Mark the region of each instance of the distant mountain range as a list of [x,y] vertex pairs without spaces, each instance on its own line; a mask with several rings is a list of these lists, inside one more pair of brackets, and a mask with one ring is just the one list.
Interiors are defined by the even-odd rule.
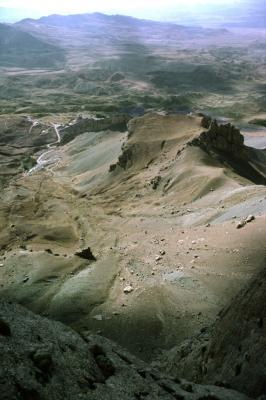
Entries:
[[182,40],[203,37],[217,33],[210,29],[204,29],[200,27],[185,27],[178,24],[139,19],[127,16],[117,15],[112,16],[99,13],[94,13],[90,14],[83,14],[63,16],[64,15],[52,15],[38,19],[25,19],[14,24],[14,28],[30,34],[41,40],[60,47],[69,52],[77,49],[84,51],[86,57],[98,55],[111,54],[114,56],[123,52],[132,51],[132,46],[138,53],[143,52],[149,53],[151,46],[173,45]]
[[[132,9],[128,6],[128,14],[140,18],[146,18],[154,20],[172,22],[184,25],[197,26],[218,26],[222,27],[229,26],[254,27],[266,27],[266,4],[265,0],[235,0],[230,3],[214,2],[206,1],[192,7],[189,2],[182,2],[182,4],[167,6],[167,1],[164,7],[155,5],[152,7],[144,6]],[[42,16],[41,11],[36,9],[16,8],[0,7],[0,22],[16,22],[26,18],[39,18]],[[122,10],[118,9],[114,12],[125,14],[125,8]],[[107,15],[110,12],[106,11]]]

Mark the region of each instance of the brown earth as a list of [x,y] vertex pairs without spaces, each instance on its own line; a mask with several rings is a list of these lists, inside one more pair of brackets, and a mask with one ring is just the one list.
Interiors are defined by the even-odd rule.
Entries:
[[[57,147],[50,156],[57,161],[36,172],[16,176],[1,194],[1,293],[1,298],[14,300],[37,312],[62,321],[81,331],[90,329],[114,340],[145,360],[154,359],[163,349],[169,349],[211,323],[224,306],[228,305],[236,293],[264,266],[266,227],[265,221],[266,199],[266,188],[241,175],[234,168],[234,156],[205,150],[199,146],[189,145],[203,130],[200,116],[159,115],[155,113],[130,121],[128,133],[116,131],[82,132],[70,143]],[[263,176],[262,163],[257,163],[258,156],[264,161],[264,151],[249,151],[247,147],[246,165],[256,165],[256,171]],[[96,261],[84,259],[74,254],[89,247]],[[240,229],[235,229],[239,220],[247,217],[251,213],[257,218]],[[32,129],[33,138],[40,134],[37,126]],[[130,293],[123,292],[130,285]]]

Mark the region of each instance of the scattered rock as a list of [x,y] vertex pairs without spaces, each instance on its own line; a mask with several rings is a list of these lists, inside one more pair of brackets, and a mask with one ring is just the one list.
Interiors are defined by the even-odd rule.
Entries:
[[253,215],[249,215],[246,219],[246,223],[247,223],[251,222],[255,220],[255,216]]
[[103,320],[103,316],[100,314],[93,316],[92,318],[96,320],[101,321]]
[[89,247],[86,249],[84,249],[75,253],[75,255],[81,258],[92,261],[96,261],[96,259],[94,255],[92,253],[90,248]]
[[45,249],[45,253],[46,252],[49,254],[53,254],[53,251],[49,248]]
[[243,228],[246,224],[246,220],[242,220],[238,222],[236,226],[237,229],[239,229]]
[[131,285],[127,285],[129,286],[126,286],[123,290],[125,294],[129,294],[130,293],[134,290],[132,286]]
[[153,190],[156,190],[158,187],[161,181],[162,177],[160,176],[161,175],[157,176],[150,181],[150,183],[152,187]]

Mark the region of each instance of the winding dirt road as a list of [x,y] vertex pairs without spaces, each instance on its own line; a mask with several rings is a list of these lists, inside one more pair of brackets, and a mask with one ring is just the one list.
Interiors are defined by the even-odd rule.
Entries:
[[[40,155],[36,161],[37,161],[37,163],[34,167],[29,170],[28,175],[29,175],[41,169],[46,165],[53,163],[59,160],[61,158],[55,157],[45,157],[49,154],[53,152],[57,145],[57,144],[61,142],[61,137],[58,129],[60,126],[60,124],[56,124],[52,123],[50,126],[54,129],[57,139],[56,141],[51,143],[47,145],[48,150],[44,152]],[[30,134],[32,132],[31,131],[33,127],[38,125],[40,123],[37,121],[30,118],[32,117],[28,117],[28,121],[32,122],[32,125],[29,131]]]

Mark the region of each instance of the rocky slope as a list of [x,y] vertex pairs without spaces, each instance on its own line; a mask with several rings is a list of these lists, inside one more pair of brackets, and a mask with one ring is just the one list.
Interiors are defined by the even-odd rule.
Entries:
[[265,375],[266,367],[266,359],[265,355],[266,337],[265,323],[266,313],[265,307],[266,285],[266,269],[264,269],[251,283],[248,287],[241,291],[228,308],[223,311],[218,322],[215,327],[204,358],[203,381],[213,382],[219,380],[226,383],[230,387],[235,388],[255,397],[266,393],[266,379]]
[[0,382],[1,400],[7,400],[32,399],[36,400],[57,399],[87,399],[108,400],[121,398],[129,399],[202,400],[206,399],[225,400],[248,400],[247,396],[234,391],[212,386],[206,386],[196,385],[181,379],[172,379],[165,376],[128,353],[120,347],[100,336],[91,335],[88,331],[81,336],[72,330],[61,324],[38,316],[19,306],[0,302],[0,349],[1,353]]
[[[224,304],[223,293],[230,293],[226,288],[228,281],[236,290],[251,272],[259,268],[263,255],[263,218],[258,218],[241,233],[243,244],[239,250],[239,238],[232,220],[233,215],[246,216],[250,213],[248,208],[262,210],[264,189],[235,174],[197,146],[186,145],[202,133],[201,118],[184,116],[163,116],[151,114],[130,121],[128,138],[123,132],[110,131],[81,133],[89,124],[78,121],[61,130],[62,134],[69,129],[78,136],[72,142],[54,149],[50,154],[51,159],[60,160],[33,174],[20,177],[2,194],[3,208],[1,212],[4,229],[2,233],[2,296],[15,296],[18,301],[70,323],[102,329],[114,338],[124,330],[123,343],[135,351],[143,353],[143,332],[148,333],[145,354],[153,342],[155,347],[173,345],[178,336],[183,337],[191,330],[203,325]],[[37,124],[32,129],[30,134],[23,130],[20,135],[47,141],[48,137]],[[79,250],[90,247],[97,261],[87,261],[75,255]],[[219,268],[212,270],[212,257],[220,245]],[[223,217],[227,222],[225,227],[220,223],[206,229],[205,224]],[[247,257],[254,258],[256,252],[256,264],[251,262],[244,268],[237,268]],[[122,289],[129,284],[135,289],[127,298]],[[136,344],[129,341],[127,332],[135,329]],[[217,290],[215,281],[220,274],[225,283]],[[183,315],[187,322],[184,326],[174,315]],[[221,236],[221,243],[210,237],[218,232]],[[237,276],[234,282],[230,276],[232,267]],[[208,294],[204,300],[201,294],[202,286]],[[207,284],[205,274],[210,274],[211,285]],[[202,306],[206,311],[206,315],[198,316]],[[151,340],[152,329],[157,332]],[[228,253],[222,255],[224,245]],[[162,303],[161,298],[172,299]],[[26,129],[30,130],[32,125],[28,123]],[[171,311],[172,303],[177,305]],[[120,315],[112,316],[113,311]]]
[[[238,153],[244,152],[243,164],[256,166],[256,174],[263,174],[265,151],[246,148],[239,133],[230,127],[216,128],[224,133],[225,146],[230,146],[227,131],[233,132],[236,150],[227,153],[211,144],[207,149],[198,142],[205,136],[199,115],[163,115],[159,113],[151,113],[129,121],[128,132],[113,130],[112,118],[91,123],[87,117],[77,118],[65,115],[42,118],[34,125],[24,120],[25,128],[19,129],[22,117],[12,123],[2,116],[2,138],[6,135],[5,121],[10,129],[7,138],[20,144],[27,139],[29,147],[39,139],[40,145],[31,149],[37,159],[47,148],[47,142],[54,143],[56,139],[55,129],[42,133],[52,124],[60,124],[59,132],[68,131],[76,137],[67,143],[56,143],[47,156],[51,161],[28,175],[14,168],[13,177],[1,193],[0,219],[1,223],[0,294],[2,299],[15,301],[36,312],[64,322],[81,332],[88,330],[110,338],[144,360],[151,360],[213,324],[217,315],[234,297],[265,265],[266,211],[266,191],[264,186],[238,172],[234,167]],[[90,126],[107,129],[94,132]],[[242,219],[249,222],[237,227]]]
[[187,378],[200,382],[214,383],[239,390],[254,398],[264,395],[266,391],[265,382],[266,361],[265,356],[265,287],[266,283],[265,276],[266,272],[265,267],[235,298],[230,305],[220,313],[214,326],[205,329],[198,335],[165,354],[159,362],[155,363],[163,370],[174,376],[181,375]]

